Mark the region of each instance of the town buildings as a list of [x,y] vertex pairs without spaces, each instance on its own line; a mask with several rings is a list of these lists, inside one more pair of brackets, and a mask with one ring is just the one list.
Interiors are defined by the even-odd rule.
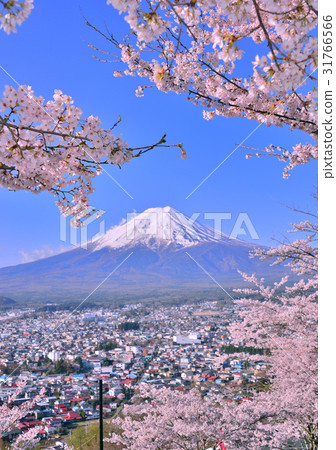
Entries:
[[[43,437],[58,436],[61,430],[66,430],[69,424],[98,418],[98,381],[103,378],[104,398],[104,415],[109,416],[126,402],[132,402],[132,396],[140,382],[183,392],[192,388],[198,388],[203,394],[220,393],[230,401],[249,401],[255,390],[262,388],[267,379],[267,367],[262,357],[251,364],[247,363],[245,353],[239,353],[233,356],[222,351],[231,343],[228,326],[234,314],[233,307],[210,302],[195,304],[151,307],[141,304],[116,309],[104,308],[93,311],[77,311],[71,315],[68,310],[52,312],[25,310],[3,314],[0,324],[0,401],[6,402],[21,381],[25,384],[16,402],[20,403],[32,398],[43,389],[43,398],[35,405],[33,413],[23,419],[20,424],[19,432],[40,424]],[[3,439],[11,439],[9,434]]]

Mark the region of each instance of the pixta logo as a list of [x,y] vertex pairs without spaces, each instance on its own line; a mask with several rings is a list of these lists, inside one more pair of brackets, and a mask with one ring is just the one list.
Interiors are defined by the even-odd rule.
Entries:
[[[229,235],[230,239],[236,239],[240,236],[245,236],[249,234],[251,238],[255,240],[259,239],[259,236],[250,218],[246,212],[240,212]],[[204,213],[204,219],[213,221],[214,236],[217,240],[221,238],[222,230],[222,221],[227,220],[232,220],[232,213],[216,212],[214,213]]]
[[[220,240],[223,236],[222,230],[224,221],[231,221],[232,227],[228,237],[231,239],[239,239],[240,236],[248,236],[254,240],[258,240],[259,236],[249,216],[246,212],[240,212],[233,223],[232,213],[226,212],[206,212],[202,214],[199,212],[195,212],[189,217],[171,208],[167,207],[146,211],[138,215],[133,212],[127,214],[126,227],[126,239],[132,241],[141,235],[168,241],[175,240],[181,237],[188,235],[191,239],[202,240],[202,235],[206,234],[215,240]],[[211,226],[205,230],[197,220],[202,217],[204,221],[210,221]]]

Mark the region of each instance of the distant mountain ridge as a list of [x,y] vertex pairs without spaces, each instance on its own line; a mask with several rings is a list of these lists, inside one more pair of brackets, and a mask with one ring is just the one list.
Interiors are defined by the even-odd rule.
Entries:
[[206,286],[216,287],[209,274],[224,286],[234,287],[243,283],[238,270],[266,277],[273,277],[279,273],[279,267],[270,267],[268,263],[249,258],[249,253],[259,246],[236,239],[232,239],[223,233],[217,236],[215,230],[199,223],[190,221],[185,215],[170,207],[151,208],[130,218],[120,225],[112,228],[93,242],[88,244],[87,249],[78,248],[53,256],[33,262],[0,269],[0,294],[16,298],[26,295],[31,298],[50,300],[77,297],[90,294],[100,284],[99,295],[111,296],[119,292],[124,293],[128,291],[141,292],[147,286],[157,286],[178,289],[179,287]]
[[3,296],[0,295],[0,307],[10,307],[15,305],[16,303],[16,301],[10,298]]

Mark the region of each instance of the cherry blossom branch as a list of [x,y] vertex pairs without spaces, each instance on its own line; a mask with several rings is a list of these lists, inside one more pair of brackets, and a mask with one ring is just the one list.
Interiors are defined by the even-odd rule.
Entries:
[[[180,149],[182,159],[187,156],[182,144],[167,144],[165,135],[155,144],[133,148],[111,132],[120,121],[120,117],[110,129],[104,129],[97,117],[90,116],[82,121],[82,111],[73,105],[73,99],[56,90],[52,101],[47,102],[41,97],[36,97],[30,87],[21,86],[17,89],[7,86],[0,104],[0,143],[0,186],[15,190],[25,190],[37,193],[44,191],[50,192],[58,197],[58,205],[62,213],[74,216],[74,223],[79,225],[84,211],[88,209],[89,195],[94,190],[92,182],[95,176],[105,170],[102,166],[108,164],[120,167],[130,160],[156,148],[167,148],[176,147]],[[96,209],[90,209],[92,214]]]

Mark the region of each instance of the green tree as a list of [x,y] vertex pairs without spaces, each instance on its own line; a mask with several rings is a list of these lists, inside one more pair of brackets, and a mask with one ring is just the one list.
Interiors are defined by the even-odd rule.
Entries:
[[79,356],[75,358],[74,363],[78,364],[80,367],[81,369],[83,366],[83,362],[81,357]]

